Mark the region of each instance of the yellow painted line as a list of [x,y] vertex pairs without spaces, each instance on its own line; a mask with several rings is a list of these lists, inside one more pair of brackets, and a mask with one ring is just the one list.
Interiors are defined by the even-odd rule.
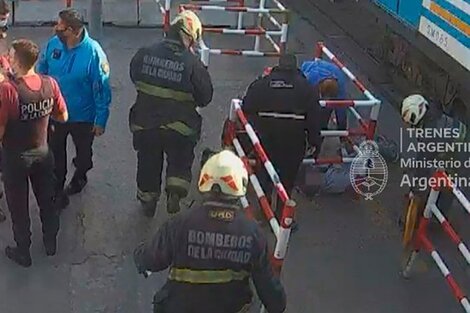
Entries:
[[431,1],[430,6],[430,11],[437,15],[448,22],[459,30],[465,34],[470,37],[470,25],[460,19],[454,15],[450,12],[440,6],[436,3]]

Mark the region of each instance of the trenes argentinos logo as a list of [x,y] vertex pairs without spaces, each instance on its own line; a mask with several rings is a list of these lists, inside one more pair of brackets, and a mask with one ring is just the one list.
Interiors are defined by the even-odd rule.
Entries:
[[380,155],[378,144],[371,140],[367,140],[360,144],[357,156],[353,159],[350,170],[350,179],[353,189],[359,194],[365,197],[365,200],[372,200],[374,196],[380,194],[384,189],[387,184],[388,176],[388,168],[384,158]]

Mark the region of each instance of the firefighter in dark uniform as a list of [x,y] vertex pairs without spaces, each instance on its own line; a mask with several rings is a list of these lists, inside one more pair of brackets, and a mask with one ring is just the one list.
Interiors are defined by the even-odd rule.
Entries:
[[[306,137],[309,144],[316,149],[318,155],[321,143],[320,128],[320,106],[318,102],[318,93],[309,83],[297,66],[297,58],[293,55],[287,54],[280,57],[278,65],[250,85],[243,100],[243,110],[259,137],[262,145],[276,170],[284,187],[289,194],[294,186],[298,170],[305,155],[306,147]],[[269,196],[273,186],[264,168],[259,175],[265,191]],[[279,217],[280,210],[276,210]]]
[[142,204],[146,214],[150,217],[154,216],[161,189],[162,173],[164,154],[167,158],[166,189],[168,213],[173,214],[179,212],[180,200],[187,195],[191,180],[191,170],[194,157],[194,149],[200,137],[202,119],[196,109],[208,105],[212,99],[213,88],[208,71],[201,61],[191,52],[194,45],[200,38],[203,26],[193,11],[184,11],[175,18],[163,42],[139,49],[130,64],[130,75],[137,91],[137,98],[130,112],[129,123],[138,160],[137,169],[137,198]]
[[168,282],[154,297],[154,313],[221,313],[248,312],[252,299],[252,292],[250,286],[251,277],[259,297],[269,313],[283,313],[286,306],[285,292],[279,280],[275,275],[270,264],[267,242],[260,227],[253,221],[248,219],[239,205],[239,198],[245,195],[248,181],[247,171],[241,159],[228,149],[209,157],[201,171],[199,182],[199,190],[203,196],[203,202],[201,206],[178,214],[163,224],[152,241],[140,245],[134,253],[135,261],[139,273],[162,271],[170,267]]
[[55,191],[54,160],[47,143],[48,127],[50,117],[57,122],[64,122],[69,118],[66,106],[57,83],[53,78],[36,74],[34,69],[39,53],[39,46],[28,40],[18,40],[13,42],[9,55],[12,69],[15,74],[12,78],[3,82],[0,87],[0,136],[3,146],[2,162],[4,183],[6,198],[12,221],[12,226],[16,247],[6,247],[5,252],[7,257],[22,266],[27,267],[31,266],[32,262],[30,254],[31,238],[29,208],[29,180],[39,207],[42,225],[43,241],[47,255],[51,256],[56,254],[56,238],[59,228],[59,211],[54,202]]

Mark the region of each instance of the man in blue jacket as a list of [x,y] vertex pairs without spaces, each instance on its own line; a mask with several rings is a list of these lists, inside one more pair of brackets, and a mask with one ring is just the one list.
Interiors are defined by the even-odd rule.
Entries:
[[[65,208],[69,204],[68,195],[80,193],[87,183],[87,172],[93,167],[92,158],[92,144],[95,136],[100,136],[104,133],[109,114],[109,108],[111,101],[111,91],[109,79],[109,64],[106,55],[98,42],[90,38],[79,13],[73,9],[67,9],[60,12],[57,24],[54,28],[56,35],[50,39],[42,53],[38,68],[39,73],[50,75],[57,80],[67,104],[70,119],[64,124],[53,124],[51,128],[51,136],[50,143],[55,159],[55,174],[57,179],[56,192],[56,201],[61,208]],[[66,141],[70,133],[76,148],[76,155],[73,161],[76,169],[69,185],[64,189],[67,171],[67,162]]]
[[[346,91],[345,87],[346,83],[346,79],[345,75],[340,68],[331,62],[320,59],[316,59],[312,61],[307,61],[302,64],[301,69],[311,84],[319,87],[320,97],[322,100],[335,99],[346,99]],[[342,108],[337,108],[335,112],[338,125],[338,129],[343,130],[347,128],[346,109]],[[324,113],[322,121],[322,129],[328,129],[328,122],[331,115],[332,109],[323,108]]]

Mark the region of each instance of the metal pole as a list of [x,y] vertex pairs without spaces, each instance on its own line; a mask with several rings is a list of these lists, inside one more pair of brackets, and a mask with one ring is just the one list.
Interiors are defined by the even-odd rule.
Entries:
[[103,27],[103,0],[91,0],[90,2],[89,19],[89,30],[91,34],[94,38],[99,39],[102,37]]

